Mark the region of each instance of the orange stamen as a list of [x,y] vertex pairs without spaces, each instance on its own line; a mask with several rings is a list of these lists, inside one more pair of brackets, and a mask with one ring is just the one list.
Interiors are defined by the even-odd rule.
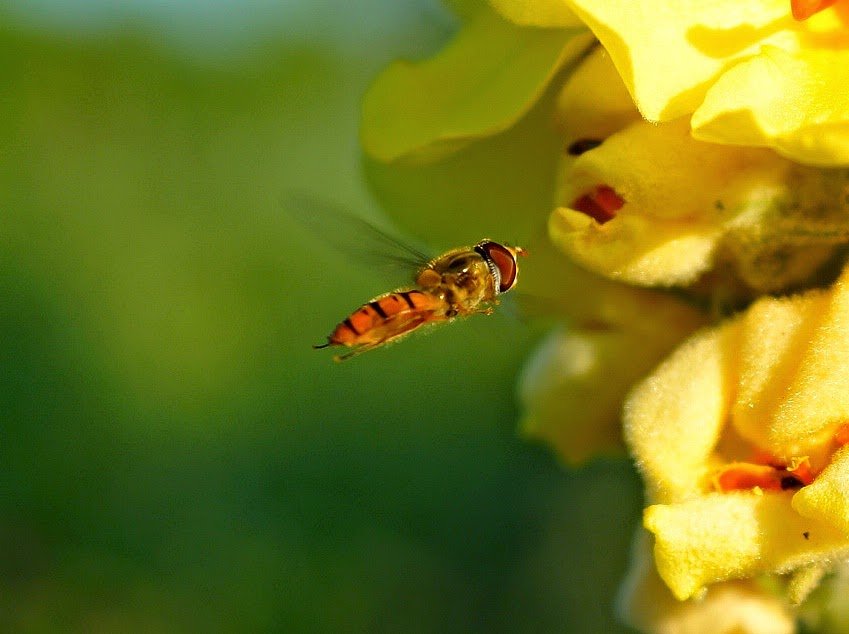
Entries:
[[616,212],[624,205],[624,200],[618,195],[614,189],[606,185],[598,185],[590,192],[579,197],[572,203],[571,208],[581,212],[596,220],[599,224],[603,224],[611,220],[616,216]]
[[[714,485],[717,490],[723,492],[735,490],[748,490],[756,488],[766,491],[780,491],[800,488],[813,482],[814,476],[807,458],[795,459],[788,466],[780,465],[774,458],[768,457],[768,464],[758,464],[747,462],[737,462],[726,465],[714,478]],[[760,452],[756,458],[761,459],[768,455]]]
[[813,482],[815,475],[811,467],[809,459],[806,457],[799,459],[795,459],[786,467],[786,471],[798,480],[804,485],[807,485]]
[[733,463],[728,465],[716,476],[715,485],[719,491],[724,492],[735,490],[746,490],[758,487],[764,490],[781,490],[780,479],[777,475],[777,470],[769,466],[746,463]]
[[835,0],[790,0],[792,16],[798,21],[803,21],[809,18],[815,14],[829,7],[837,1]]
[[783,463],[767,451],[756,449],[753,454],[749,462],[759,465],[766,465],[778,468],[783,467]]

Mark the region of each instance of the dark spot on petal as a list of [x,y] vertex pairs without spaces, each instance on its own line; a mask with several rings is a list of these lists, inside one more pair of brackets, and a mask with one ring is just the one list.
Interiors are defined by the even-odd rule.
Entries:
[[577,198],[570,206],[574,209],[589,216],[595,220],[601,225],[615,218],[617,212],[624,204],[624,200],[618,195],[614,189],[606,185],[597,185],[594,190]]
[[804,531],[802,534],[805,540],[808,540],[810,535],[809,531]]
[[578,156],[601,145],[602,140],[586,138],[584,139],[580,139],[573,142],[567,146],[566,151],[569,155]]

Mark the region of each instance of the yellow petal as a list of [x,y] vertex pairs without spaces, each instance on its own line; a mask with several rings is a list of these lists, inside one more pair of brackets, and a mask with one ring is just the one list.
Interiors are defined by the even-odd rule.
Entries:
[[[797,372],[804,371],[802,360],[808,343],[828,306],[829,298],[826,294],[815,292],[783,299],[769,298],[760,300],[750,307],[742,317],[739,348],[732,352],[739,360],[739,379],[731,420],[738,433],[755,447],[770,451],[782,458],[805,455],[810,451],[811,443],[800,445],[808,437],[797,428],[776,438],[771,423],[777,411],[789,397],[794,403],[799,396],[789,388]],[[805,423],[822,425],[822,419],[818,417]],[[744,460],[748,456],[737,456]],[[789,440],[790,446],[783,444]]]
[[836,453],[828,467],[816,477],[813,483],[799,490],[792,499],[793,508],[803,516],[824,520],[842,532],[849,538],[849,447],[845,447]]
[[602,140],[641,118],[607,51],[601,47],[596,47],[577,67],[567,80],[557,99],[557,118],[559,126],[563,131],[568,142],[578,139],[591,139]]
[[583,24],[568,7],[566,0],[488,0],[492,7],[505,18],[517,24],[525,26],[548,27],[579,27]]
[[[831,438],[838,426],[849,420],[849,342],[844,334],[849,326],[849,268],[830,290],[813,291],[787,298],[764,298],[752,305],[741,318],[741,335],[734,355],[739,361],[739,375],[731,418],[735,430],[754,447],[768,451],[778,459],[789,460],[795,457],[809,456],[815,468],[819,466],[831,450]],[[747,455],[734,457],[746,460]]]
[[624,410],[624,432],[626,441],[643,476],[650,500],[662,502],[677,501],[701,495],[712,466],[711,456],[722,432],[733,393],[733,359],[727,350],[733,350],[738,332],[738,322],[728,322],[722,327],[699,332],[684,343],[646,379],[638,385],[627,399]]
[[552,214],[549,224],[549,232],[552,240],[580,264],[595,272],[624,282],[645,286],[659,286],[686,285],[692,282],[702,273],[710,268],[720,232],[717,227],[687,223],[666,223],[659,227],[649,219],[638,216],[624,216],[616,220],[615,224],[600,227],[584,214],[568,208],[559,208]]
[[689,332],[696,322],[688,315],[681,315],[683,320],[669,325],[664,332],[648,333],[639,329],[562,330],[556,330],[545,339],[522,372],[519,381],[519,397],[525,411],[520,428],[525,435],[547,441],[566,464],[576,465],[598,454],[620,454],[623,450],[620,422],[622,403],[630,387],[641,377],[650,371],[679,339]]
[[786,162],[767,150],[736,148],[699,142],[692,139],[687,121],[679,121],[658,125],[640,121],[611,136],[600,146],[577,158],[565,178],[560,200],[566,205],[590,188],[602,183],[612,187],[630,205],[634,205],[644,216],[675,221],[689,221],[715,217],[716,201],[721,198],[726,208],[733,204],[733,194],[737,189],[746,190],[773,173],[784,174]]
[[774,422],[770,427],[771,446],[791,447],[796,442],[804,442],[809,437],[813,443],[826,441],[824,436],[832,434],[838,425],[849,421],[849,339],[846,335],[849,330],[849,269],[847,267],[828,295],[829,300],[823,312],[817,316],[817,326],[805,348],[796,352],[800,355],[798,370],[788,388],[787,395],[776,413]]
[[557,330],[549,335],[531,358],[519,377],[519,397],[525,411],[519,429],[524,435],[547,441],[566,464],[576,465],[598,454],[620,454],[624,452],[619,425],[621,404],[627,390],[639,375],[629,371],[633,364],[622,364],[620,354],[622,346],[631,347],[620,332],[591,333],[567,332]]
[[[698,142],[692,139],[686,121],[678,121],[656,126],[643,122],[633,124],[606,139],[602,145],[568,162],[562,180],[564,184],[559,199],[566,208],[552,214],[549,229],[553,240],[571,257],[590,270],[631,283],[643,285],[681,285],[690,283],[712,266],[715,250],[724,230],[722,223],[741,202],[740,198],[765,190],[764,183],[780,182],[788,162],[767,150],[738,148]],[[626,202],[611,221],[602,224],[568,207],[583,194],[602,184],[611,188]]]
[[849,50],[845,46],[837,50],[802,50],[791,53],[772,47],[765,47],[762,53],[731,68],[720,77],[707,93],[704,101],[692,117],[693,133],[696,138],[715,142],[769,147],[796,161],[823,166],[849,165]]
[[706,632],[713,634],[790,634],[795,631],[794,619],[784,602],[752,580],[722,582],[709,587],[704,597],[682,601],[675,599],[658,575],[651,554],[651,543],[647,534],[641,529],[635,546],[629,571],[617,598],[617,610],[622,621],[642,632],[654,634],[692,634]]
[[710,584],[720,581],[753,577],[762,573],[782,573],[810,564],[843,556],[849,552],[849,538],[822,520],[800,516],[791,506],[791,493],[758,494],[746,492],[714,494],[679,504],[651,506],[645,510],[644,526],[655,535],[655,559],[658,572],[678,599],[688,599]]
[[573,10],[591,29],[609,52],[642,114],[652,121],[669,120],[694,111],[698,107],[711,83],[737,60],[757,53],[763,42],[782,43],[787,40],[787,47],[795,45],[796,37],[792,32],[782,31],[782,27],[791,21],[787,0],[762,0],[758,2],[739,2],[735,0],[717,0],[707,3],[700,0],[678,0],[674,2],[659,0],[609,0],[601,3],[596,0],[569,0]]
[[529,109],[564,62],[577,56],[587,47],[592,38],[584,29],[552,29],[522,28],[506,21],[488,10],[481,10],[474,15],[453,40],[433,58],[417,63],[397,62],[388,67],[377,79],[364,97],[361,134],[363,147],[374,158],[387,162],[402,159],[421,162],[435,160],[453,152],[477,138],[494,134],[509,127]]
[[523,408],[520,431],[528,436],[546,440],[566,464],[576,464],[600,453],[621,452],[621,406],[628,389],[686,336],[705,323],[705,317],[699,309],[669,294],[614,283],[577,267],[548,245],[531,246],[532,256],[522,263],[522,313],[557,319],[571,324],[570,329],[557,329],[544,339],[529,360],[520,376],[518,391]]
[[[363,156],[363,167],[372,195],[399,226],[412,235],[425,237],[430,244],[448,247],[466,242],[472,244],[486,234],[521,239],[521,244],[533,252],[533,256],[522,260],[520,285],[523,293],[535,284],[545,289],[561,278],[562,255],[555,264],[547,263],[540,250],[554,251],[539,230],[541,221],[551,210],[550,181],[557,167],[560,140],[551,131],[551,111],[555,95],[547,93],[527,114],[507,130],[495,136],[484,138],[437,162],[414,165],[399,162],[385,163]],[[573,267],[585,280],[573,282],[576,288],[594,287],[599,280],[595,277],[587,285],[588,273]],[[534,165],[534,170],[524,170],[522,179],[517,177],[517,166]]]

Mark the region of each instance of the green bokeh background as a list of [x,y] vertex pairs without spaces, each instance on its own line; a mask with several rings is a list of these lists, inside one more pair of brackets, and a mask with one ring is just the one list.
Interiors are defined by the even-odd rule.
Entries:
[[[385,288],[377,277],[321,243],[285,214],[281,200],[293,189],[330,197],[369,217],[384,204],[401,226],[443,248],[489,236],[514,241],[541,224],[553,176],[552,139],[537,133],[548,112],[537,108],[512,131],[473,146],[442,166],[394,169],[361,160],[357,137],[358,102],[373,76],[395,57],[421,57],[439,48],[456,26],[436,2],[373,0],[362,3],[185,3],[180,9],[136,1],[123,10],[90,1],[62,11],[49,2],[13,3],[0,16],[0,587],[0,630],[28,632],[592,632],[613,630],[612,602],[638,512],[637,485],[627,464],[599,461],[577,471],[564,471],[547,451],[516,437],[515,376],[540,333],[505,314],[471,320],[338,365],[311,349],[347,311]],[[516,178],[493,178],[513,164],[523,156]],[[510,212],[522,200],[523,216]]]

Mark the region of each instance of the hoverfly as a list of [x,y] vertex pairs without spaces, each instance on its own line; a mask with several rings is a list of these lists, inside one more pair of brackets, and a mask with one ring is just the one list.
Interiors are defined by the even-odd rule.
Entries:
[[[527,255],[524,249],[485,239],[470,247],[455,248],[432,259],[414,247],[365,221],[336,210],[333,214],[337,224],[355,225],[357,235],[348,235],[340,245],[347,252],[355,240],[360,253],[380,254],[383,260],[408,267],[411,272],[411,284],[378,296],[363,304],[339,323],[327,338],[327,342],[313,346],[318,349],[330,347],[346,348],[347,352],[333,357],[338,362],[397,340],[426,325],[450,322],[457,318],[479,313],[491,314],[501,295],[515,287],[518,277],[517,257]],[[325,212],[310,204],[314,215],[303,219],[307,224],[322,225],[329,222]]]

